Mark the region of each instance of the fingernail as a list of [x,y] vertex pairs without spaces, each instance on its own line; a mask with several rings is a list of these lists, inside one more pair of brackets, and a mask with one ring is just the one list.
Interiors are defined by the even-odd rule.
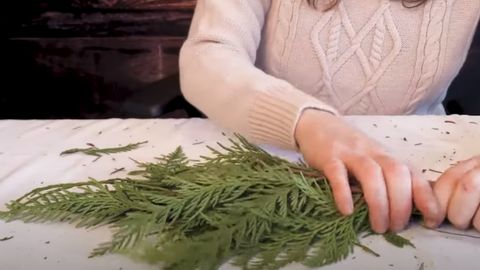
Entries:
[[425,220],[424,222],[425,226],[429,228],[433,228],[437,226],[437,222],[436,222],[432,220]]
[[342,213],[340,214],[344,216],[348,216],[352,215],[353,211],[349,210],[351,209],[345,208],[343,209],[339,209],[339,212]]
[[392,226],[390,229],[391,231],[396,232],[402,231],[406,226],[407,225],[394,225],[396,226]]
[[338,211],[344,216],[348,216],[352,214],[353,214],[354,210],[353,208],[353,204],[343,203],[338,203],[337,206]]
[[353,205],[350,205],[346,206],[344,210],[344,214],[347,216],[352,215],[354,211]]
[[372,228],[374,232],[376,232],[378,234],[382,234],[386,233],[388,229],[387,227],[373,226],[372,227],[374,228]]

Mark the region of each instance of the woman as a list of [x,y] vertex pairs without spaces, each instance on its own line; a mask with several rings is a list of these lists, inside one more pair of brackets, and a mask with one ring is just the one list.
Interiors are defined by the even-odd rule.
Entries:
[[480,156],[459,163],[444,173],[432,187],[411,168],[387,153],[381,146],[345,122],[340,115],[355,114],[445,114],[441,102],[449,85],[459,71],[464,61],[480,16],[480,0],[340,0],[332,2],[326,0],[198,0],[189,36],[181,51],[180,62],[181,84],[185,97],[213,120],[256,141],[299,150],[310,165],[324,171],[331,184],[338,210],[345,215],[352,213],[353,205],[347,176],[350,172],[361,184],[369,209],[372,228],[379,233],[404,229],[409,219],[413,203],[424,215],[426,227],[436,227],[446,218],[458,228],[466,229],[473,226],[480,231]]

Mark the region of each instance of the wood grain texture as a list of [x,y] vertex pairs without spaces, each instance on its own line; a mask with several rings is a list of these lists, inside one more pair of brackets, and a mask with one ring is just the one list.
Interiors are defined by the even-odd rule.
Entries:
[[152,113],[152,107],[157,112],[167,112],[185,108],[192,109],[181,99],[180,86],[178,80],[178,53],[188,32],[195,2],[191,0],[55,0],[48,1],[34,0],[26,0],[21,2],[15,1],[7,4],[6,43],[9,53],[5,59],[5,65],[9,67],[6,78],[16,87],[5,89],[0,97],[0,118],[64,118],[140,117],[159,116],[158,113]]
[[56,38],[67,37],[100,37],[123,36],[186,36],[189,28],[192,13],[187,11],[178,11],[171,10],[167,11],[118,12],[104,11],[95,11],[78,13],[72,12],[65,12],[51,11],[45,12],[29,20],[26,20],[10,26],[8,30],[9,37],[42,37],[47,38],[52,37]]
[[8,9],[19,7],[24,9],[28,9],[28,11],[49,10],[61,10],[86,9],[104,9],[145,10],[145,9],[152,10],[193,10],[197,0],[47,0],[24,0],[22,1],[8,1],[6,5]]
[[170,10],[172,9],[177,10],[191,10],[194,8],[196,1],[194,0],[89,0],[85,1],[79,0],[72,1],[72,6],[77,7],[101,8],[112,9],[165,9]]

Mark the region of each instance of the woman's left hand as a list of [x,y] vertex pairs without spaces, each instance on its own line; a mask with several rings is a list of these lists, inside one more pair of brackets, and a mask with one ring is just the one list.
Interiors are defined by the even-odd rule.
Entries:
[[460,162],[449,169],[444,173],[440,177],[434,185],[434,192],[437,198],[443,214],[454,226],[460,229],[467,229],[473,226],[476,230],[480,231],[480,155]]

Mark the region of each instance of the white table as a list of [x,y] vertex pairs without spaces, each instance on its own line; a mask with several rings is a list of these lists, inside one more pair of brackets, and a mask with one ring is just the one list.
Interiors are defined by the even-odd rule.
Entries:
[[[17,121],[11,120],[0,121],[0,209],[5,210],[5,203],[17,198],[35,187],[64,182],[82,181],[89,177],[106,180],[114,169],[124,167],[128,172],[137,166],[129,158],[142,161],[152,161],[154,157],[171,151],[178,145],[182,145],[187,154],[192,157],[207,153],[204,145],[212,145],[217,141],[226,141],[221,129],[206,120],[197,119],[185,120],[163,120],[110,119],[98,120]],[[134,262],[117,254],[93,259],[87,258],[90,251],[100,243],[108,240],[111,232],[106,228],[88,230],[75,228],[67,224],[25,224],[21,222],[4,223],[0,221],[0,238],[14,236],[11,240],[0,242],[0,270],[53,269],[126,270],[135,269],[142,270],[155,269],[159,267]],[[347,117],[351,122],[382,143],[399,157],[408,160],[420,170],[427,169],[442,171],[456,161],[480,154],[480,117],[462,117],[458,116],[440,117],[428,116],[380,117]],[[425,269],[480,269],[480,234],[473,231],[459,232],[447,227],[441,229],[470,235],[470,237],[452,235],[424,229],[417,225],[413,225],[401,234],[414,242],[416,248],[397,249],[378,237],[364,238],[364,243],[382,255],[378,259],[358,249],[348,260],[322,269],[418,269],[423,262]],[[94,157],[79,154],[59,157],[59,153],[67,148],[84,147],[86,143],[92,143],[100,147],[111,147],[145,140],[150,142],[135,151],[104,157],[93,163]],[[297,154],[267,147],[271,151],[292,159],[298,158]],[[424,175],[433,181],[439,174],[428,170]],[[299,265],[292,265],[287,269],[306,269]],[[120,172],[115,176],[123,176],[127,172]],[[232,268],[224,265],[225,270]]]

